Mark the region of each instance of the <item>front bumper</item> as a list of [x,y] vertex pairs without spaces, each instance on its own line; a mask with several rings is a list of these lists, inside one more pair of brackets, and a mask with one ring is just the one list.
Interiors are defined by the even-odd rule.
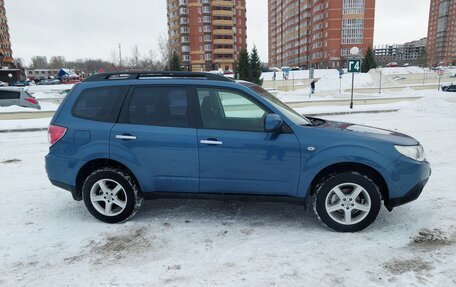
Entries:
[[426,161],[420,162],[402,156],[391,164],[385,171],[387,176],[385,178],[387,182],[389,192],[389,196],[385,200],[385,205],[390,212],[395,207],[396,207],[407,203],[416,200],[421,194],[431,175],[431,170],[430,163]]
[[386,208],[390,211],[392,211],[394,207],[400,206],[415,200],[420,196],[424,188],[428,181],[428,179],[425,180],[419,183],[408,192],[402,197],[389,199],[385,204]]

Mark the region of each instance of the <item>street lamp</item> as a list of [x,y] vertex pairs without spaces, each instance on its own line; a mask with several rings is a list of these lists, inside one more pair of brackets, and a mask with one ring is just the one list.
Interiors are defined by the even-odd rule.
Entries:
[[8,75],[8,76],[10,80],[9,81],[10,86],[12,84],[12,80],[13,76],[10,72]]

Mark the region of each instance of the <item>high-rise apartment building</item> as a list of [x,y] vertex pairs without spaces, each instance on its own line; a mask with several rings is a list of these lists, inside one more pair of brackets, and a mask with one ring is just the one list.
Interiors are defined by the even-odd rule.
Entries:
[[268,0],[269,9],[269,66],[277,66],[329,68],[344,67],[351,48],[355,46],[361,49],[360,53],[364,54],[368,47],[373,47],[375,8],[375,0]]
[[11,46],[9,31],[9,29],[7,21],[6,12],[4,2],[4,0],[0,0],[0,65],[1,67],[6,66],[12,67],[13,66],[13,62]]
[[241,49],[246,47],[246,11],[245,0],[167,0],[169,37],[172,48],[175,51],[181,56],[181,60],[186,69],[193,71],[206,71],[219,69],[228,70],[232,70],[235,62],[238,58]]
[[428,35],[427,51],[428,65],[434,66],[443,65],[456,64],[456,0],[431,0],[430,14],[429,18]]
[[387,45],[381,45],[374,47],[374,53],[376,62],[378,65],[385,66],[391,62],[395,62],[401,66],[404,65],[411,65],[426,66],[426,52],[427,38],[422,38],[422,39],[401,44]]

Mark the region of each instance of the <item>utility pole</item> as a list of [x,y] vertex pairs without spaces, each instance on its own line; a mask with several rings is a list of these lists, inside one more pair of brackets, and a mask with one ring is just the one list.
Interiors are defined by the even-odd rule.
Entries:
[[122,70],[122,52],[121,45],[119,42],[118,46],[119,50],[119,69]]

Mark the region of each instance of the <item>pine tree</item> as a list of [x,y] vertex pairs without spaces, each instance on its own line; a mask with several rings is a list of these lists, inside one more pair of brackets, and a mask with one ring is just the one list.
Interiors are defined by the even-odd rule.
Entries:
[[377,67],[377,63],[376,63],[373,51],[374,50],[370,47],[369,47],[366,52],[365,57],[362,64],[361,71],[362,73],[366,73],[369,72],[370,69],[373,69]]
[[262,66],[258,53],[256,46],[255,45],[250,55],[249,62],[249,74],[250,82],[260,85],[262,85],[262,81],[261,77],[262,73]]
[[249,62],[249,57],[247,49],[243,48],[240,52],[240,56],[237,65],[239,77],[240,80],[249,81],[250,81]]
[[181,71],[181,64],[179,55],[174,51],[172,54],[171,60],[169,64],[169,70],[172,71]]

